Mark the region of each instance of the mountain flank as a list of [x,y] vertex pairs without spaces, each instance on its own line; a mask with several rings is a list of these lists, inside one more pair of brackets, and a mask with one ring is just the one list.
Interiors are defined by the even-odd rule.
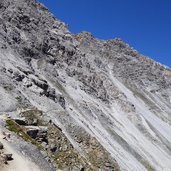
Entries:
[[0,5],[0,119],[0,131],[2,132],[0,137],[0,166],[7,171],[12,167],[16,171],[22,170],[18,163],[22,162],[22,168],[27,171],[124,171],[171,171],[171,69],[164,66],[151,59],[144,56],[132,48],[122,40],[117,38],[112,40],[100,40],[94,37],[91,33],[85,32],[77,34],[73,34],[68,30],[67,25],[54,17],[45,6],[35,0],[1,0]]

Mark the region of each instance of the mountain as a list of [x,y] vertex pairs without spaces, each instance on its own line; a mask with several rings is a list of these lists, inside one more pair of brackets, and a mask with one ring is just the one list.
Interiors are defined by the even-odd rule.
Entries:
[[[97,40],[91,33],[85,32],[78,34],[72,34],[64,23],[55,18],[48,10],[45,6],[35,0],[1,0],[0,5],[0,115],[1,119],[0,124],[0,130],[9,141],[8,145],[12,146],[19,155],[24,157],[38,167],[40,171],[62,170],[67,171],[169,171],[171,170],[171,69],[168,68],[142,55],[125,43],[120,39],[108,40]],[[22,164],[26,171],[30,169],[26,165]],[[8,166],[2,166],[3,167],[8,171]],[[0,141],[6,143],[0,137]],[[17,160],[14,154],[14,162]],[[7,132],[10,136],[6,136]]]

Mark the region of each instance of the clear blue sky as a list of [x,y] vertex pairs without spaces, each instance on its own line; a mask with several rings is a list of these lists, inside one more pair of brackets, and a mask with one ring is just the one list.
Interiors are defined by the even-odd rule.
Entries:
[[59,19],[63,21],[69,25],[70,31],[74,33],[78,33],[82,31],[88,31],[92,33],[95,37],[102,39],[112,39],[118,37],[122,39],[133,47],[141,53],[162,63],[170,67],[171,67],[171,0],[38,0],[46,5],[53,14]]

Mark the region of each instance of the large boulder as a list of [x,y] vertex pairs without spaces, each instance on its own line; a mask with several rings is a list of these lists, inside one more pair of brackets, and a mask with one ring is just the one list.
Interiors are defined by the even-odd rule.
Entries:
[[26,124],[27,126],[26,120],[24,119],[19,118],[21,119],[16,118],[18,119],[14,119],[17,124],[25,126]]

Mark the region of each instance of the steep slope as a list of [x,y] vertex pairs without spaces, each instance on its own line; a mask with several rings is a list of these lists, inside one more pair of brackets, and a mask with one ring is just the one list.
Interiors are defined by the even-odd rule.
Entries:
[[[77,35],[74,35],[69,32],[65,24],[53,17],[43,5],[33,0],[1,0],[0,5],[0,102],[0,113],[7,113],[12,117],[19,117],[23,111],[28,111],[31,109],[43,111],[43,122],[53,122],[54,126],[51,133],[49,133],[50,139],[59,149],[53,155],[53,163],[57,169],[66,170],[103,170],[144,171],[148,170],[167,171],[171,170],[171,90],[171,70],[150,59],[143,56],[131,48],[120,39],[105,41],[99,40],[95,38],[89,33],[84,32]],[[70,153],[74,154],[67,158]],[[60,144],[66,144],[66,147]],[[57,141],[55,137],[59,137]]]
[[10,162],[10,165],[8,166],[2,167],[1,165],[1,171],[10,171],[12,170],[23,171],[23,167],[25,171],[29,171],[31,170],[36,171],[40,171],[40,168],[39,168],[33,163],[24,158],[24,156],[20,154],[17,153],[4,139],[3,141],[3,136],[1,132],[0,134],[0,140],[3,144],[5,147],[5,151],[9,152],[7,153],[11,153],[13,154],[13,158],[14,160]]

